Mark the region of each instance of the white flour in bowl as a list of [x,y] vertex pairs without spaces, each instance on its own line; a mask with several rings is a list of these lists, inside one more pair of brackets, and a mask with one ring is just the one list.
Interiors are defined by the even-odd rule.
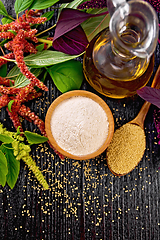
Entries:
[[54,110],[51,119],[51,128],[52,134],[54,138],[57,143],[61,148],[69,153],[77,156],[81,156],[93,153],[97,150],[102,146],[106,139],[108,134],[109,124],[107,116],[103,109],[98,103],[91,99],[87,97],[80,96],[76,96],[65,100],[58,105]]

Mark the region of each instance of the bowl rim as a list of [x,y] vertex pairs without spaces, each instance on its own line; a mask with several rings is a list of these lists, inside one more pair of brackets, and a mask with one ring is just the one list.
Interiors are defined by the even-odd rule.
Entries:
[[[84,90],[74,90],[64,93],[55,99],[51,104],[47,111],[45,119],[45,128],[47,136],[52,146],[59,152],[65,156],[72,159],[79,160],[85,160],[89,159],[94,158],[99,155],[103,152],[105,151],[112,139],[114,131],[114,120],[113,115],[109,107],[105,101],[97,95],[91,92]],[[54,110],[61,102],[65,100],[77,96],[81,96],[90,98],[96,102],[102,107],[106,114],[108,119],[109,124],[109,128],[107,137],[105,141],[101,147],[94,152],[86,155],[81,155],[79,156],[69,153],[60,147],[57,143],[52,134],[51,127],[51,123],[50,125],[52,114]]]

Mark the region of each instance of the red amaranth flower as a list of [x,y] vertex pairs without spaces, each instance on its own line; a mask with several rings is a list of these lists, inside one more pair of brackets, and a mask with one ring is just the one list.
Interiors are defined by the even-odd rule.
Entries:
[[155,109],[153,114],[153,118],[156,130],[157,130],[157,136],[159,146],[160,144],[160,109]]
[[43,90],[48,91],[48,88],[37,78],[36,78],[34,74],[29,71],[27,66],[26,65],[24,61],[23,50],[25,47],[25,34],[24,30],[21,29],[17,34],[13,40],[12,42],[12,46],[15,57],[15,59],[17,63],[17,65],[22,73],[23,74],[35,85]]
[[37,30],[36,29],[32,29],[32,30],[24,32],[24,35],[27,39],[28,38],[34,42],[37,43],[38,41],[38,40],[35,36],[35,35],[37,32]]
[[25,118],[26,117],[27,117],[34,122],[35,126],[36,124],[37,126],[43,135],[45,135],[46,134],[45,129],[45,125],[43,121],[43,120],[40,119],[35,113],[31,111],[29,107],[27,107],[23,104],[22,104],[18,112],[19,115]]
[[12,30],[16,32],[17,34],[18,32],[18,31],[22,29],[26,31],[29,31],[30,30],[30,26],[28,22],[21,22],[19,18],[18,20],[16,20],[10,24],[11,28],[10,26],[11,30]]
[[14,102],[12,105],[15,111],[18,112],[19,109],[21,105],[25,98],[27,98],[29,93],[31,92],[34,86],[33,83],[28,84],[26,87],[23,88],[20,88],[19,91],[18,95],[15,97]]
[[44,17],[35,18],[31,16],[28,16],[27,18],[27,22],[33,24],[39,24],[44,23],[47,19],[48,18]]
[[0,39],[13,39],[15,36],[12,32],[0,32]]
[[30,92],[26,98],[24,98],[23,102],[27,102],[32,100],[36,98],[38,98],[42,96],[42,93],[41,92],[37,92],[33,89],[31,93]]
[[22,133],[23,131],[22,124],[21,123],[17,112],[14,111],[12,112],[9,111],[7,107],[7,111],[10,117],[10,119],[11,119],[16,130],[17,130],[19,126],[21,128],[19,129]]
[[25,44],[24,51],[24,52],[28,53],[32,53],[33,54],[37,53],[37,50],[35,46],[31,43],[26,40],[24,40],[24,46]]
[[4,86],[0,85],[0,93],[2,94],[13,95],[18,93],[19,92],[19,88],[9,87]]
[[[23,75],[27,77],[31,83],[24,87],[20,88],[16,88],[14,85],[14,81],[9,79],[0,77],[0,108],[7,106],[6,108],[15,128],[20,127],[20,131],[23,132],[22,125],[20,121],[20,116],[24,117],[28,121],[33,121],[34,123],[40,130],[43,135],[46,136],[45,126],[44,121],[40,119],[37,115],[24,105],[24,102],[27,102],[42,95],[42,93],[37,93],[33,86],[37,86],[43,90],[48,91],[48,88],[33,74],[29,70],[25,63],[24,58],[24,53],[36,53],[37,51],[36,46],[32,43],[36,43],[39,41],[35,35],[38,30],[30,28],[35,24],[39,24],[47,20],[46,18],[39,17],[40,15],[39,11],[35,10],[28,11],[16,20],[8,24],[0,25],[0,39],[8,39],[9,41],[4,45],[11,53],[4,55],[5,60],[0,56],[0,66],[8,62],[9,59],[15,59],[16,63]],[[11,112],[9,108],[8,110],[8,105],[11,100],[13,101],[11,108]],[[62,155],[54,149],[55,153],[59,155],[60,158],[65,159]],[[9,86],[12,82],[13,87]],[[11,29],[13,31],[7,31]]]
[[0,109],[3,107],[7,106],[10,100],[9,96],[4,94],[1,96],[0,97]]
[[79,9],[87,9],[91,8],[94,9],[106,8],[107,6],[107,1],[105,0],[99,0],[101,1],[95,0],[92,0],[84,2],[77,7]]
[[[14,80],[11,80],[6,78],[0,77],[0,85],[10,86],[10,84],[14,84]],[[1,65],[0,64],[0,66],[1,66]]]
[[34,10],[32,9],[28,11],[27,9],[24,15],[30,16],[39,17],[41,12],[43,11],[41,10]]
[[[14,54],[13,53],[9,53],[5,55],[4,54],[3,58],[1,58],[1,55],[0,58],[0,67],[8,62],[8,60],[5,60],[8,59],[14,59]],[[4,58],[6,58],[6,59],[2,59]]]
[[6,31],[10,29],[10,23],[8,24],[0,25],[0,31]]
[[160,1],[158,0],[143,0],[149,2],[155,10],[156,12],[160,12]]
[[[24,42],[24,47],[23,52],[28,53],[32,53],[33,54],[37,53],[37,49],[36,48],[33,44],[29,42],[25,39],[23,40]],[[10,41],[7,43],[3,45],[10,51],[13,51],[13,46],[12,48],[13,42],[14,41]],[[4,57],[6,58],[8,56],[5,55]],[[15,55],[13,54],[15,53],[9,53],[14,55],[13,56]],[[13,59],[15,58],[13,57]]]

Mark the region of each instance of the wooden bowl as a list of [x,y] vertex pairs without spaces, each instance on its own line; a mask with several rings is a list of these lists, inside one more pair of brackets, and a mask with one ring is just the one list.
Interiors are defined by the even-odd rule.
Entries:
[[[54,100],[52,104],[50,106],[47,112],[45,120],[45,128],[47,135],[48,138],[53,147],[62,154],[67,157],[73,159],[80,160],[84,160],[93,158],[99,155],[103,152],[105,151],[112,139],[114,131],[114,121],[112,113],[110,109],[106,103],[98,96],[90,92],[82,90],[75,90],[63,94]],[[72,97],[77,97],[75,96],[80,96],[87,97],[95,101],[96,102],[102,107],[106,114],[108,119],[109,125],[108,134],[105,141],[101,147],[97,150],[96,151],[86,155],[79,155],[81,156],[74,155],[66,151],[59,146],[56,141],[52,134],[51,127],[51,119],[54,109],[63,101]]]

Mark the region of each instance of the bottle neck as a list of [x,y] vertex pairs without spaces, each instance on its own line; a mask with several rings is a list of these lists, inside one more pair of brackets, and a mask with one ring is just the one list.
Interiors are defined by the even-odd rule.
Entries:
[[150,59],[140,58],[136,56],[129,51],[120,47],[120,45],[118,45],[119,41],[116,41],[116,38],[112,38],[112,36],[109,30],[109,28],[106,32],[106,30],[102,32],[100,36],[94,44],[92,56],[93,56],[93,62],[98,71],[107,77],[111,79],[131,80],[141,76],[146,70],[148,66],[149,60]]
[[121,61],[127,62],[135,58],[137,57],[134,55],[129,51],[128,50],[121,47],[119,45],[116,40],[114,41],[115,40],[111,40],[111,48],[114,55],[115,55],[121,59]]
[[132,0],[125,3],[125,2],[118,7],[112,15],[109,23],[109,27],[116,50],[114,51],[122,53],[121,55],[131,55],[127,52],[130,52],[136,56],[140,58],[150,58],[154,52],[156,46],[159,33],[158,20],[157,15],[153,8],[146,2],[141,0]]
[[116,9],[123,4],[127,3],[126,2],[126,0],[107,0],[107,5],[110,16],[112,16]]

